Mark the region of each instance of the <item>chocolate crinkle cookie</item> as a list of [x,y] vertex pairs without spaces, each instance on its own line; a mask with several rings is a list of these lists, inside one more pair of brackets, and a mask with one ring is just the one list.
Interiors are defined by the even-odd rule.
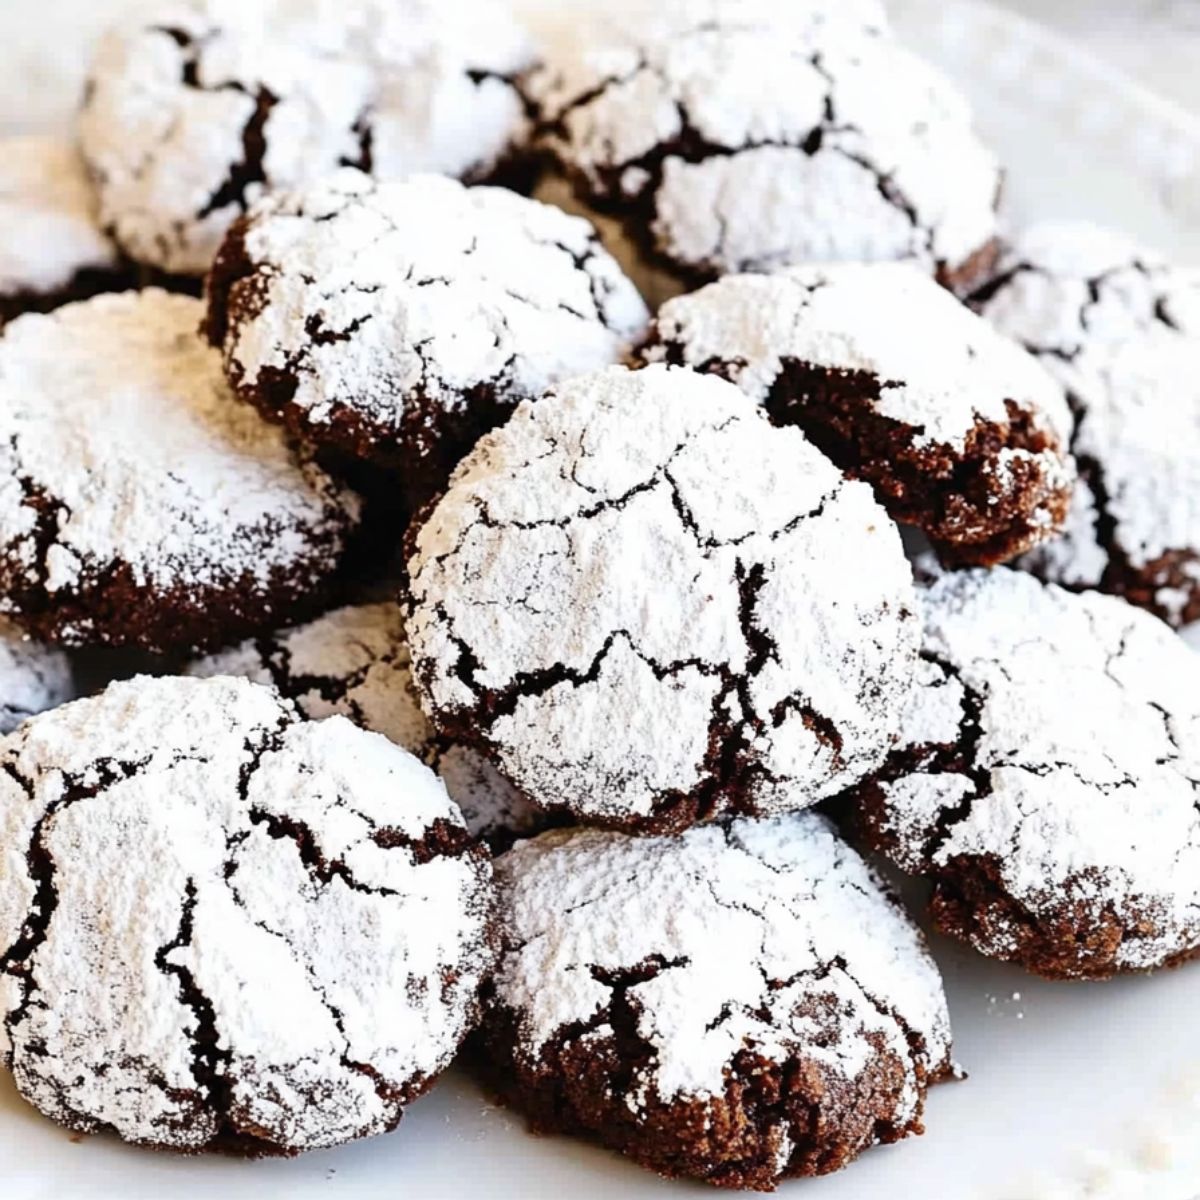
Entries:
[[872,1146],[921,1132],[926,1089],[950,1070],[950,1029],[942,983],[920,933],[869,868],[817,814],[806,813],[692,829],[674,837],[638,838],[592,829],[551,832],[517,846],[498,860],[503,947],[478,1040],[496,1087],[540,1129],[587,1135],[668,1176],[694,1177],[721,1187],[771,1190],[780,1180],[835,1171]]
[[575,379],[517,410],[506,426],[485,437],[457,470],[445,495],[410,533],[406,631],[423,706],[445,735],[487,748],[505,774],[538,805],[611,827],[661,833],[727,812],[765,813],[807,805],[846,786],[882,762],[912,683],[916,645],[910,572],[895,528],[863,484],[850,482],[795,429],[777,429],[729,383],[681,369],[655,366],[637,372],[618,367]]
[[854,794],[847,813],[871,843],[906,871],[933,881],[932,916],[938,928],[986,953],[1051,978],[1100,978],[1177,963],[1200,950],[1200,660],[1165,624],[1119,599],[1092,593],[1076,595],[1017,570],[946,574],[919,597],[925,626],[920,683],[899,745],[880,774]]
[[66,306],[48,315],[27,314],[7,326],[0,340],[0,609],[34,635],[69,645],[99,643],[155,650],[208,648],[244,636],[319,604],[358,520],[358,500],[289,449],[281,432],[236,401],[224,379],[219,355],[196,334],[204,307],[196,299],[151,290],[99,297]]
[[419,705],[399,609],[394,602],[339,608],[309,623],[252,640],[190,664],[188,674],[204,677],[235,675],[273,686],[285,697],[294,701],[305,716],[316,720],[340,714],[366,729],[383,735],[423,760],[440,775],[472,835],[486,841],[494,848],[505,848],[518,838],[532,835],[545,827],[550,819],[526,800],[478,750],[438,737]]
[[662,306],[644,358],[689,366],[730,379],[765,408],[776,424],[797,426],[849,476],[869,482],[894,518],[920,526],[946,563],[988,565],[1004,561],[1055,535],[1067,515],[1075,475],[1066,450],[1071,422],[1061,389],[1041,365],[913,267],[901,264],[795,267],[773,275],[730,276]]
[[246,1154],[290,1154],[393,1129],[406,1106],[443,1071],[477,1016],[479,987],[494,959],[491,867],[432,773],[408,753],[342,719],[306,723],[271,690],[243,681],[140,677],[33,719],[0,744],[0,1017],[0,1052],[23,1096],[46,1115],[79,1132],[113,1131],[129,1142],[187,1152],[214,1149]]
[[47,310],[104,291],[119,290],[132,284],[132,273],[123,267],[115,247],[100,227],[96,199],[76,146],[67,139],[48,136],[28,135],[0,139],[0,325],[26,312]]
[[397,470],[416,504],[444,486],[452,468],[484,432],[501,422],[521,399],[538,395],[560,379],[621,360],[633,340],[644,335],[648,316],[644,303],[585,221],[503,189],[465,186],[431,174],[380,184],[358,171],[345,170],[309,185],[268,197],[230,231],[208,282],[208,337],[222,349],[229,377],[241,397],[300,437],[350,457]]
[[1076,417],[1072,446],[1081,473],[1064,536],[1021,561],[1022,565],[1048,580],[1076,589],[1094,588],[1122,596],[1179,626],[1200,617],[1200,269],[1179,267],[1121,235],[1086,223],[1049,222],[1029,228],[1005,252],[997,278],[974,296],[972,303],[1001,330],[1025,344],[1065,386]]
[[202,275],[230,222],[261,194],[349,164],[387,177],[420,170],[443,172],[476,181],[503,171],[526,138],[529,122],[513,79],[532,62],[531,44],[503,0],[318,0],[298,6],[286,0],[249,0],[239,5],[213,0],[167,0],[137,14],[103,40],[91,69],[80,125],[83,150],[99,189],[103,221],[131,258],[175,274]]
[[892,41],[843,19],[820,22],[786,19],[765,5],[716,4],[714,13],[675,3],[652,17],[558,39],[523,84],[536,116],[536,143],[582,206],[621,219],[632,241],[688,284],[739,271],[763,271],[802,261],[910,259],[951,285],[966,286],[993,256],[1000,173],[994,157],[977,139],[966,102],[939,74]]

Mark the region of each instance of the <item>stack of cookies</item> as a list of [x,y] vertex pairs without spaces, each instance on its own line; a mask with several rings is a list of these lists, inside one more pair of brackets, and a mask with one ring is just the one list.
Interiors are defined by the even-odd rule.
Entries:
[[922,1132],[927,1088],[956,1072],[942,979],[882,867],[928,880],[932,924],[982,953],[1054,979],[1099,979],[1176,964],[1200,951],[1200,693],[1180,627],[1200,614],[1200,275],[1088,224],[1004,230],[996,213],[1002,174],[955,89],[895,41],[873,1],[666,0],[632,18],[615,3],[552,37],[492,0],[446,5],[427,0],[160,0],[98,48],[73,140],[11,139],[0,159],[0,679],[0,1047],[23,1097],[68,1128],[181,1151],[293,1154],[389,1130],[457,1055],[538,1129],[594,1139],[661,1173],[752,1190],[841,1168],[869,1147]]

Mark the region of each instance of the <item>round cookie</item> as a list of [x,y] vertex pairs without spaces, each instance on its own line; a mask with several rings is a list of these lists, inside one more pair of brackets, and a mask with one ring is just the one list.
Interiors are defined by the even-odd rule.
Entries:
[[589,1135],[664,1175],[694,1177],[722,1187],[770,1190],[784,1178],[836,1171],[871,1146],[920,1132],[926,1089],[950,1070],[950,1027],[941,980],[920,933],[872,871],[815,813],[689,829],[673,837],[639,838],[587,828],[552,832],[520,844],[497,860],[503,935],[501,954],[479,1038],[501,1095],[527,1112],[536,1129]]
[[558,380],[621,360],[633,339],[644,336],[648,315],[641,299],[584,221],[502,189],[465,186],[437,175],[378,183],[360,172],[346,169],[310,185],[267,197],[233,228],[218,256],[208,284],[208,337],[223,350],[228,376],[241,397],[300,437],[352,457],[397,469],[419,501],[441,488],[460,457],[522,399],[538,395]]
[[341,714],[362,727],[385,736],[418,757],[440,775],[472,835],[497,848],[505,848],[517,838],[530,836],[546,827],[550,819],[527,801],[478,750],[439,738],[419,706],[399,608],[393,601],[340,608],[309,623],[250,641],[190,664],[187,674],[203,677],[235,675],[273,686],[312,720]]
[[310,610],[320,603],[358,519],[358,500],[289,450],[281,433],[231,396],[217,354],[195,334],[204,308],[197,299],[149,290],[93,298],[44,315],[26,315],[7,325],[0,343],[0,609],[37,636],[69,645],[100,643],[156,650],[209,648]]
[[1178,626],[1200,618],[1200,325],[1200,269],[1178,267],[1119,234],[1085,223],[1048,222],[1028,228],[1005,252],[997,278],[973,298],[974,306],[998,328],[1026,345],[1066,387],[1076,417],[1072,445],[1081,475],[1064,535],[1023,560],[1021,565],[1050,581],[1075,589],[1094,588],[1122,596]]
[[921,679],[900,743],[881,773],[852,796],[851,815],[871,844],[907,872],[928,877],[933,883],[932,914],[937,927],[993,957],[1013,961],[1049,978],[1095,978],[1171,965],[1200,951],[1200,699],[1195,688],[1200,662],[1180,638],[1154,617],[1113,597],[1067,592],[1021,571],[947,573],[919,595],[924,624]]
[[685,370],[658,366],[635,372],[618,367],[573,380],[518,409],[507,425],[485,437],[459,467],[441,500],[410,531],[406,630],[422,705],[446,736],[484,747],[511,781],[542,808],[564,809],[586,823],[649,832],[667,832],[726,812],[765,813],[811,804],[851,783],[883,761],[916,667],[911,575],[895,528],[862,484],[847,481],[796,429],[777,429],[729,383]]
[[776,275],[730,276],[662,306],[644,358],[688,366],[728,378],[764,407],[777,424],[796,425],[849,476],[870,482],[893,518],[919,526],[946,562],[994,565],[1052,537],[1066,518],[1074,477],[1066,451],[1071,422],[1059,385],[1024,350],[1000,335],[911,265],[879,263],[791,268]]
[[115,29],[101,45],[92,67],[80,123],[82,147],[97,183],[103,220],[129,257],[175,274],[203,275],[231,221],[261,194],[351,164],[386,177],[425,169],[479,181],[502,170],[527,136],[528,121],[513,79],[532,62],[528,39],[502,0],[318,0],[300,5],[281,0],[235,5],[218,0],[166,0]]
[[67,702],[76,695],[75,682],[70,662],[62,652],[35,642],[6,620],[0,619],[0,735],[9,733],[28,717]]
[[494,960],[491,869],[486,851],[473,845],[442,785],[415,757],[340,718],[306,723],[271,690],[239,679],[138,678],[31,720],[0,744],[0,1015],[0,1050],[21,1094],[44,1114],[79,1132],[111,1130],[130,1142],[191,1152],[212,1148],[249,1154],[293,1154],[392,1129],[406,1106],[445,1069],[477,1015],[479,986]]
[[100,228],[95,196],[76,147],[64,138],[28,135],[0,139],[0,326],[27,311],[47,311],[71,300],[131,285],[130,273],[121,270],[116,248]]
[[993,155],[978,141],[965,100],[936,72],[892,41],[840,20],[821,26],[781,19],[758,6],[722,5],[714,16],[675,6],[654,20],[624,22],[600,35],[558,39],[523,84],[536,116],[536,141],[585,207],[622,219],[631,240],[690,284],[738,271],[770,271],[792,262],[911,259],[949,284],[965,287],[992,260],[1000,173]]

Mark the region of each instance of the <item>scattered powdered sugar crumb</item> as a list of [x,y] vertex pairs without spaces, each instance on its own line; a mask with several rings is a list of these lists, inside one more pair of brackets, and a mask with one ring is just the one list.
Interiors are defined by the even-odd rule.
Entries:
[[0,734],[7,734],[28,717],[66,702],[75,696],[75,683],[70,661],[62,652],[34,641],[7,621],[0,619]]
[[913,428],[914,445],[936,443],[960,450],[978,422],[1008,425],[1007,400],[1029,416],[1033,426],[1055,434],[1065,447],[1072,424],[1061,389],[1041,365],[1016,344],[998,334],[931,279],[910,265],[879,263],[790,268],[775,275],[728,276],[697,292],[666,302],[656,320],[656,338],[646,353],[655,360],[674,352],[689,366],[701,368],[716,361],[729,366],[723,373],[761,404],[766,402],[790,360],[835,371],[862,372],[879,381],[880,395],[874,406],[880,415]]
[[[993,860],[1004,887],[1034,919],[1048,921],[1065,908],[1079,906],[1096,917],[1109,910],[1129,930],[1115,957],[1120,968],[1149,968],[1200,942],[1200,739],[1200,659],[1163,623],[1122,601],[1094,593],[1074,595],[1018,571],[946,574],[918,596],[925,627],[917,706],[897,757],[910,764],[898,777],[885,775],[885,830],[898,843],[890,852],[906,870],[935,871],[960,856]],[[999,950],[1011,931],[996,919],[977,930],[984,950]],[[943,709],[949,697],[960,696],[958,736],[951,738]],[[948,764],[938,765],[938,746],[955,748]]]
[[100,228],[94,193],[76,147],[69,140],[46,136],[29,135],[0,139],[0,283],[0,297],[24,294],[45,295],[67,287],[79,271],[112,269],[117,263],[116,249]]
[[226,228],[245,206],[269,189],[293,185],[345,163],[358,164],[386,177],[422,170],[473,178],[491,172],[528,134],[528,121],[513,78],[532,63],[532,48],[522,27],[502,0],[309,0],[300,6],[287,0],[165,0],[127,21],[103,41],[92,66],[80,127],[83,149],[98,180],[103,219],[132,257],[177,273],[200,275],[206,270]]
[[[648,317],[645,304],[584,220],[499,188],[469,187],[435,175],[378,183],[357,171],[345,170],[294,191],[273,194],[252,210],[243,240],[250,276],[235,283],[224,350],[234,383],[252,389],[265,371],[297,379],[289,401],[317,428],[349,409],[380,438],[400,436],[417,402],[452,411],[469,406],[472,390],[489,387],[509,403],[539,394],[558,380],[619,361],[644,333]],[[245,318],[237,294],[247,289]]]
[[443,728],[487,743],[507,775],[537,802],[617,824],[641,824],[695,801],[718,811],[732,798],[761,812],[801,807],[844,787],[883,761],[915,669],[911,575],[895,528],[862,485],[848,482],[796,429],[777,429],[729,383],[681,369],[653,365],[638,372],[614,368],[562,384],[538,402],[520,406],[507,425],[480,440],[416,535],[409,570],[407,631],[422,703]]
[[896,1100],[898,1126],[918,1115],[926,1078],[946,1066],[949,1057],[950,1027],[940,977],[919,932],[861,859],[840,840],[824,818],[808,813],[691,829],[676,837],[640,838],[588,829],[553,832],[520,844],[496,861],[504,937],[493,1005],[516,1016],[517,1062],[534,1071],[551,1043],[590,1023],[600,1041],[613,1035],[603,1016],[614,999],[610,981],[653,963],[661,966],[627,986],[638,1034],[648,1051],[632,1068],[626,1099],[631,1108],[723,1095],[743,1050],[781,1064],[814,1063],[833,1089],[863,1073],[886,1052],[904,1072]]
[[994,237],[998,163],[975,135],[966,103],[944,78],[886,37],[865,32],[852,21],[790,22],[758,5],[722,4],[711,12],[672,5],[656,19],[610,23],[599,37],[586,33],[556,41],[525,85],[539,116],[540,142],[558,158],[566,174],[594,199],[643,215],[658,251],[687,271],[709,274],[772,269],[796,261],[912,258],[927,268],[960,266]]
[[1155,596],[1151,606],[1175,623],[1195,615],[1200,581],[1200,390],[1195,364],[1200,356],[1200,269],[1178,267],[1120,234],[1086,223],[1049,222],[1033,226],[1017,237],[1000,264],[997,279],[982,290],[973,303],[997,328],[1028,346],[1068,390],[1077,413],[1073,448],[1083,470],[1065,539],[1041,549],[1024,564],[1050,580],[1070,586],[1120,587],[1132,575]]
[[231,675],[274,686],[312,720],[339,715],[386,737],[424,761],[440,775],[472,835],[484,839],[532,833],[545,823],[545,817],[516,790],[478,750],[439,738],[419,706],[399,608],[393,601],[337,609],[310,623],[251,641],[191,663],[186,673],[201,677]]
[[358,501],[313,466],[298,462],[279,431],[234,399],[223,378],[219,355],[196,336],[203,305],[191,298],[152,290],[101,297],[13,321],[0,339],[0,543],[16,571],[40,582],[50,594],[70,591],[126,563],[139,586],[158,588],[269,579],[277,572],[321,576],[335,567],[345,534],[357,521]]
[[482,852],[441,848],[460,820],[439,782],[416,758],[339,718],[307,724],[269,689],[236,679],[137,678],[29,721],[0,745],[0,830],[8,858],[0,894],[0,1049],[22,1094],[43,1112],[82,1132],[109,1127],[130,1141],[198,1150],[222,1134],[241,1134],[285,1151],[312,1149],[391,1128],[406,1103],[446,1066],[474,1018],[480,979],[489,968],[490,868]]

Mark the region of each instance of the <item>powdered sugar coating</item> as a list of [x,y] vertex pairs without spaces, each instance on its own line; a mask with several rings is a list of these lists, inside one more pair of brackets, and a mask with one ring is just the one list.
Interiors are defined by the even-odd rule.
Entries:
[[198,660],[188,667],[188,674],[201,677],[232,675],[274,686],[283,696],[295,702],[305,716],[314,720],[339,715],[386,737],[422,760],[440,775],[472,835],[488,841],[530,835],[546,820],[478,751],[440,738],[419,706],[400,610],[393,601],[339,608],[306,625],[290,628]]
[[1078,419],[1072,446],[1082,466],[1072,517],[1064,538],[1045,547],[1024,563],[1042,577],[1071,587],[1095,587],[1123,594],[1176,624],[1200,617],[1200,381],[1200,271],[1168,264],[1160,255],[1115,232],[1085,223],[1047,222],[1020,233],[1001,261],[997,278],[974,301],[985,317],[1036,354],[1069,391]]
[[405,1105],[445,1067],[473,1019],[481,976],[489,967],[490,869],[482,852],[453,850],[452,830],[465,837],[456,811],[433,775],[412,756],[341,719],[306,724],[270,690],[242,680],[136,679],[32,720],[1,744],[0,825],[5,856],[0,891],[0,1048],[22,1094],[43,1112],[77,1130],[113,1129],[129,1141],[189,1150],[248,1138],[253,1149],[288,1153],[330,1145],[393,1127]]
[[456,422],[470,424],[470,435],[451,457],[455,463],[479,435],[521,399],[539,394],[558,380],[618,361],[645,331],[648,315],[640,297],[584,221],[506,190],[464,186],[447,178],[423,175],[380,184],[358,171],[345,170],[294,191],[276,193],[254,207],[223,249],[210,283],[210,336],[223,346],[229,376],[242,395],[274,415],[280,411],[297,433],[371,456],[413,458],[430,454]]
[[[636,838],[587,828],[548,833],[519,845],[496,861],[504,942],[485,1025],[511,1030],[518,1077],[562,1070],[557,1056],[568,1046],[591,1047],[597,1062],[614,1053],[629,1070],[615,1104],[623,1103],[638,1123],[665,1106],[699,1105],[698,1129],[709,1105],[740,1108],[738,1083],[758,1060],[815,1074],[813,1090],[828,1106],[828,1121],[846,1121],[843,1094],[880,1059],[894,1060],[890,1121],[902,1132],[920,1117],[926,1083],[949,1063],[950,1025],[940,978],[922,936],[863,861],[838,838],[824,817],[808,813],[694,828],[674,837]],[[839,1131],[789,1127],[787,1104],[772,1108],[774,1119],[759,1123],[748,1103],[746,1139],[778,1144],[776,1179],[797,1172],[790,1151],[823,1136],[835,1140]],[[631,1013],[632,1029],[617,1037],[617,1005]],[[713,1136],[726,1125],[713,1117]]]
[[915,634],[909,612],[911,578],[896,531],[862,485],[850,483],[795,430],[775,430],[733,386],[683,369],[654,366],[635,373],[619,367],[576,379],[519,408],[508,424],[480,441],[412,541],[407,629],[421,701],[447,733],[488,745],[507,776],[542,807],[563,807],[587,821],[639,828],[672,829],[728,808],[765,813],[812,803],[870,770],[885,754],[911,681]]
[[25,294],[44,296],[66,288],[81,271],[107,271],[117,266],[116,249],[102,231],[98,221],[96,200],[76,147],[67,139],[30,135],[0,139],[0,230],[0,298]]
[[532,52],[525,34],[502,0],[312,0],[300,6],[282,0],[165,0],[113,32],[97,51],[80,125],[83,148],[99,186],[103,220],[130,256],[174,273],[202,275],[232,219],[266,190],[292,185],[345,164],[358,164],[384,177],[424,170],[475,178],[490,173],[526,134],[526,117],[512,78],[530,65]]
[[1092,975],[1153,968],[1200,947],[1200,703],[1195,685],[1200,659],[1161,622],[1120,600],[1095,593],[1072,594],[1018,571],[947,573],[918,595],[924,620],[923,672],[900,745],[882,774],[873,826],[876,838],[903,869],[932,876],[942,893],[935,893],[935,913],[949,914],[954,930],[988,955],[1015,959],[1051,975]]
[[786,22],[757,6],[724,5],[719,13],[672,20],[631,21],[601,38],[573,38],[556,45],[525,85],[539,116],[539,138],[587,199],[627,215],[656,250],[688,275],[708,276],[746,270],[771,270],[790,262],[903,258],[951,276],[992,241],[999,174],[995,160],[976,138],[965,101],[941,76],[893,42],[837,20],[815,28]]
[[[149,290],[101,297],[11,322],[0,341],[0,541],[4,584],[0,609],[67,642],[115,639],[122,624],[152,616],[108,611],[115,571],[149,611],[161,598],[187,592],[195,602],[237,591],[242,608],[228,613],[229,627],[243,633],[272,593],[311,592],[337,566],[345,537],[357,521],[358,500],[290,452],[280,432],[234,400],[223,378],[219,355],[195,336],[203,306],[192,298]],[[187,645],[198,629],[182,624],[175,632],[178,644]],[[206,628],[221,616],[210,612],[195,615]]]
[[10,623],[0,618],[0,734],[7,734],[28,717],[68,701],[75,696],[73,672],[69,660],[62,652],[34,641]]
[[773,275],[731,275],[663,305],[643,358],[683,364],[730,379],[782,424],[798,424],[848,472],[873,483],[895,517],[922,525],[938,546],[963,556],[975,553],[976,543],[1004,559],[1054,534],[1075,478],[1065,452],[1072,422],[1059,385],[1023,348],[1000,336],[915,266],[896,263],[792,267]]

